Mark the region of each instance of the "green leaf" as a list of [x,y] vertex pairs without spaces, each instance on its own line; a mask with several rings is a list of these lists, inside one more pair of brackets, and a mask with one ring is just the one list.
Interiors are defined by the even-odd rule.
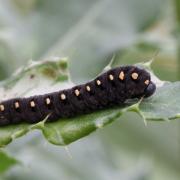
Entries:
[[163,86],[158,88],[154,96],[152,97],[148,100],[144,100],[142,104],[140,106],[140,110],[142,114],[143,112],[144,117],[148,120],[167,120],[176,119],[180,118],[180,82],[176,82],[172,83],[166,82]]
[[[156,83],[162,85],[157,88],[155,95],[149,98],[130,106],[126,106],[122,108],[118,107],[95,112],[87,115],[82,115],[77,117],[66,119],[61,119],[58,121],[47,124],[45,120],[33,125],[25,124],[16,125],[12,125],[5,127],[0,127],[0,145],[1,147],[6,145],[13,141],[14,139],[24,135],[29,132],[35,129],[38,129],[42,131],[46,139],[50,142],[57,145],[66,145],[79,139],[91,133],[97,129],[101,128],[108,124],[117,119],[124,113],[128,111],[132,111],[137,113],[141,115],[145,121],[148,120],[168,120],[175,119],[179,118],[180,110],[180,95],[179,97],[180,82],[172,83],[164,83],[152,75],[156,82]],[[9,90],[8,94],[12,94],[16,91],[25,95],[44,93],[42,89],[44,89],[44,83],[49,86],[51,92],[55,89],[61,89],[72,85],[69,79],[67,63],[67,60],[62,58],[63,59],[55,59],[57,60],[33,64],[32,63],[21,71],[15,76],[9,80],[3,83],[4,87],[4,93]],[[27,84],[25,89],[22,88],[23,83],[27,81],[27,78],[33,78],[29,88]],[[144,66],[150,66],[147,62],[146,64],[140,64]],[[61,78],[62,76],[67,78]]]
[[5,172],[13,166],[19,163],[17,160],[9,156],[4,152],[0,150],[0,174],[4,173]]

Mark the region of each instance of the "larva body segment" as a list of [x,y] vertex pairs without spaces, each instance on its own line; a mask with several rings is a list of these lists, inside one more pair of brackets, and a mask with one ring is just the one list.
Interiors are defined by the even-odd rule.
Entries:
[[25,102],[23,98],[19,99],[21,98],[14,98],[16,99],[12,99],[6,102],[9,102],[9,108],[7,105],[6,108],[8,108],[9,112],[11,118],[8,120],[10,120],[12,124],[16,124],[21,122],[23,121],[25,117],[24,116],[25,112],[24,114],[25,110],[24,108],[25,106]]
[[11,118],[11,113],[9,109],[11,106],[10,102],[12,101],[4,101],[0,106],[1,107],[0,110],[0,126],[11,124],[11,120],[10,122]]
[[63,90],[56,92],[43,95],[28,97],[30,98],[17,98],[4,101],[0,103],[0,126],[11,124],[15,124],[23,122],[32,123],[36,123],[43,120],[48,116],[47,121],[54,121],[65,117],[66,118],[75,116],[79,114],[84,114],[116,105],[123,105],[127,99],[136,98],[147,97],[151,96],[154,92],[156,88],[155,84],[150,80],[150,74],[146,71],[135,66],[122,66],[110,70],[100,75],[93,80],[84,84],[76,86],[70,89]]

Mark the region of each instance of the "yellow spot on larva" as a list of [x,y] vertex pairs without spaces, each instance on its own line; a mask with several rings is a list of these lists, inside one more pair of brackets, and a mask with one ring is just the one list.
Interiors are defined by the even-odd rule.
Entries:
[[80,92],[77,88],[74,92],[76,96],[79,96],[80,94]]
[[110,73],[109,78],[112,82],[114,80],[114,76],[111,74]]
[[134,80],[137,80],[138,76],[138,73],[132,73],[132,75],[131,75]]
[[96,82],[99,87],[101,85],[101,81],[99,80],[96,81]]
[[46,98],[46,103],[48,106],[51,102],[50,98]]
[[30,101],[30,105],[32,108],[36,106],[34,101]]
[[86,90],[90,92],[91,90],[90,86],[86,86]]
[[17,110],[20,106],[19,102],[15,102],[15,104],[14,105]]
[[123,71],[121,71],[119,75],[119,79],[122,80],[124,80],[125,75]]
[[0,110],[2,113],[5,109],[4,105],[1,104],[0,106]]
[[149,85],[150,81],[149,80],[145,80],[144,84],[145,83],[147,85]]
[[66,99],[66,95],[65,94],[61,94],[60,96],[61,100],[65,100]]

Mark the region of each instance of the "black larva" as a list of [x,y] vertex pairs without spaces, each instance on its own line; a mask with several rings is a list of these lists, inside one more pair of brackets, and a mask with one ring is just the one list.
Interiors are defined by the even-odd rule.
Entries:
[[23,122],[34,123],[41,121],[48,116],[47,121],[54,121],[64,117],[66,118],[75,116],[79,114],[83,114],[110,107],[116,105],[123,105],[126,100],[134,98],[149,97],[154,93],[156,88],[155,84],[151,81],[149,73],[143,69],[133,66],[122,66],[110,70],[97,77],[93,80],[84,84],[76,86],[70,89],[62,90],[58,92],[51,93],[43,95],[28,97],[30,98],[17,98],[4,101],[0,103],[0,126],[19,123]]

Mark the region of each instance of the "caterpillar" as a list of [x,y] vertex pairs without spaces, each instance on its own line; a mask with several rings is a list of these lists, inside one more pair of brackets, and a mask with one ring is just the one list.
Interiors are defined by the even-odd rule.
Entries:
[[77,115],[90,113],[94,111],[103,109],[108,108],[112,106],[121,105],[125,104],[126,100],[135,98],[148,97],[152,95],[156,91],[156,86],[151,80],[150,74],[145,70],[135,66],[121,66],[109,70],[96,77],[95,79],[84,84],[77,85],[69,89],[60,90],[60,91],[42,95],[33,96],[26,98],[16,98],[7,100],[0,103],[0,126],[22,123],[22,122],[31,123],[36,123],[43,120],[47,117],[47,121],[49,122],[58,120],[62,118],[69,118]]

